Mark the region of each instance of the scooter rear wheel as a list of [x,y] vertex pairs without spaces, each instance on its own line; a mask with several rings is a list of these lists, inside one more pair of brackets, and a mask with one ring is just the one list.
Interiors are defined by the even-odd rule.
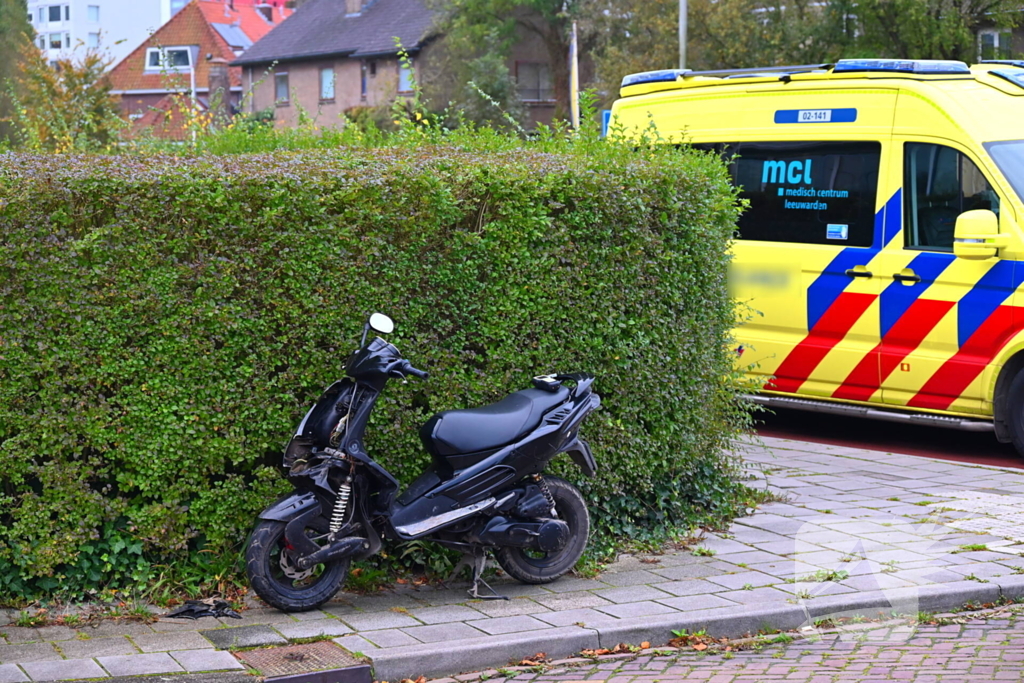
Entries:
[[543,584],[552,582],[573,569],[586,547],[589,535],[590,523],[589,513],[582,495],[576,487],[567,481],[556,477],[544,477],[555,503],[555,508],[559,518],[568,524],[570,532],[569,540],[561,550],[547,553],[523,548],[501,548],[496,553],[497,562],[510,576],[523,583],[532,584]]
[[274,607],[287,612],[297,612],[311,610],[325,603],[337,592],[348,573],[350,561],[346,559],[319,565],[307,570],[299,570],[290,560],[284,539],[285,523],[275,521],[261,520],[253,531],[246,552],[246,569],[250,584],[260,598]]

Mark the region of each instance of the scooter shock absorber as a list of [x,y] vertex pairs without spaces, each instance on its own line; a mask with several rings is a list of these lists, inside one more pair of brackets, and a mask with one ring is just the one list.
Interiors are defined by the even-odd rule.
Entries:
[[537,484],[541,492],[545,497],[550,507],[551,513],[553,517],[557,517],[557,513],[555,509],[555,502],[545,479],[539,474],[535,474],[533,478]]
[[336,500],[329,525],[330,533],[336,533],[344,526],[349,500],[351,496],[351,486],[352,478],[350,474],[343,483],[340,485],[336,496]]

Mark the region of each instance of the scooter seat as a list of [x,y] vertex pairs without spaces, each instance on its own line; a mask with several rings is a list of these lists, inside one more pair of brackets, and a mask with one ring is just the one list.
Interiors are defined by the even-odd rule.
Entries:
[[569,398],[569,390],[561,386],[555,393],[534,388],[516,392],[495,403],[477,408],[445,411],[432,417],[421,429],[421,437],[427,449],[437,455],[444,456],[492,450],[510,443],[539,426],[543,414]]

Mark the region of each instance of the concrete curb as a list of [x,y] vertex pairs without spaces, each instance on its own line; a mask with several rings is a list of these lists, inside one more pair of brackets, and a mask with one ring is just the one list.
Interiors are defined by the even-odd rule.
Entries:
[[1005,589],[998,583],[963,582],[823,597],[791,606],[749,607],[730,607],[620,620],[616,623],[591,627],[564,627],[532,633],[517,633],[445,643],[434,643],[387,649],[367,654],[372,660],[375,680],[392,681],[423,676],[434,678],[514,665],[538,652],[544,652],[551,659],[571,657],[586,649],[613,648],[620,643],[637,644],[648,641],[654,646],[666,644],[674,631],[705,631],[712,637],[738,638],[761,631],[790,631],[813,625],[818,619],[862,616],[870,619],[897,613],[915,616],[919,612],[942,612],[959,608],[969,603],[977,605],[997,602],[1001,597],[1014,599],[1024,596],[1024,579],[1009,581]]
[[460,642],[430,643],[387,649],[377,653],[366,653],[372,660],[375,680],[392,681],[421,676],[434,677],[509,665],[510,661],[518,662],[538,652],[543,652],[554,658],[568,657],[585,649],[594,649],[600,646],[597,630],[570,626],[535,632],[516,633],[464,640]]

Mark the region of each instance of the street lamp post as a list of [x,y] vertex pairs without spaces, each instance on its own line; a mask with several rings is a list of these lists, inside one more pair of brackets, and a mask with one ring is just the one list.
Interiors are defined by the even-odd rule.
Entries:
[[687,15],[688,13],[687,0],[679,0],[679,19],[678,28],[679,50],[679,69],[686,69],[687,28]]
[[197,115],[196,83],[195,62],[193,58],[190,62],[190,87],[191,109],[192,121],[190,122],[192,143],[195,144],[196,138],[196,123],[195,119]]

